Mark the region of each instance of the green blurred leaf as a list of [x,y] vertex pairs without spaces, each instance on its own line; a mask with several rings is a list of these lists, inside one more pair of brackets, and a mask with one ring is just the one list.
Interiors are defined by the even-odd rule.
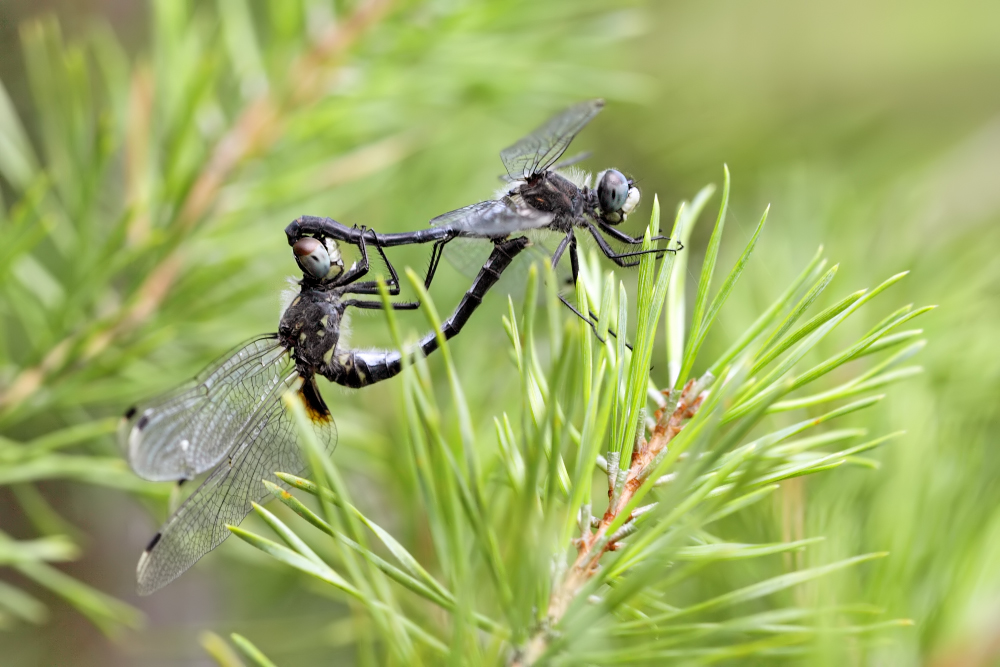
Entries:
[[7,566],[42,561],[48,562],[73,560],[79,557],[80,552],[77,546],[67,538],[62,536],[53,536],[34,540],[12,541],[0,541],[0,566]]
[[254,665],[258,667],[277,667],[274,663],[246,638],[237,633],[233,633],[229,636],[240,652]]
[[15,617],[29,623],[40,624],[48,620],[49,616],[48,610],[44,604],[29,594],[7,583],[0,581],[0,608]]

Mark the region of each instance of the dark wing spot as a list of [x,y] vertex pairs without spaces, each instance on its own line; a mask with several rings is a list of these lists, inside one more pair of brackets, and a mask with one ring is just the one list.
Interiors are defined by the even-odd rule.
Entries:
[[145,552],[147,553],[151,552],[151,551],[160,540],[162,536],[162,533],[158,532],[151,540],[147,547],[146,546]]
[[135,414],[137,410],[136,406],[132,406],[125,412],[124,417],[127,420],[131,419]]
[[148,426],[149,420],[149,416],[145,414],[137,421],[136,428],[140,431],[144,429],[147,424]]

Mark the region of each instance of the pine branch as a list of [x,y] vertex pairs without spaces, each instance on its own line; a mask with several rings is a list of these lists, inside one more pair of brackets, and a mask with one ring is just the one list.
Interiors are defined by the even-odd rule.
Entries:
[[[302,518],[377,567],[416,600],[402,618],[425,619],[424,604],[448,612],[425,629],[443,641],[465,626],[478,628],[482,638],[463,634],[451,655],[488,655],[515,665],[587,661],[600,664],[674,655],[769,655],[774,646],[802,646],[830,631],[873,633],[908,623],[901,619],[858,624],[854,608],[832,613],[834,628],[806,618],[812,611],[781,606],[782,593],[868,562],[885,554],[868,554],[746,580],[737,579],[702,590],[700,572],[709,565],[806,551],[822,541],[821,537],[758,544],[734,534],[725,517],[750,513],[785,480],[862,463],[860,455],[886,443],[899,433],[858,442],[866,429],[839,429],[801,439],[801,435],[878,405],[882,396],[869,393],[913,374],[888,371],[920,349],[907,347],[831,389],[818,391],[812,386],[870,349],[890,350],[913,336],[899,337],[892,329],[922,309],[897,311],[840,353],[805,371],[796,370],[820,339],[899,279],[894,277],[844,308],[825,309],[807,324],[808,335],[792,329],[833,278],[817,254],[787,290],[717,359],[700,376],[684,378],[679,388],[656,391],[649,365],[662,305],[681,297],[668,286],[681,269],[667,260],[657,270],[650,254],[640,267],[636,317],[629,317],[628,296],[620,284],[616,305],[613,274],[599,281],[595,256],[582,263],[578,306],[601,303],[599,330],[626,331],[626,318],[637,322],[630,352],[620,336],[597,345],[586,324],[549,317],[556,327],[546,363],[539,353],[535,293],[540,273],[531,269],[523,313],[518,318],[511,301],[504,321],[522,394],[520,430],[508,415],[495,415],[496,455],[475,434],[476,418],[449,353],[442,355],[458,417],[436,401],[426,359],[404,374],[403,392],[409,426],[411,471],[420,494],[408,500],[424,511],[435,549],[425,561],[350,503],[342,487],[335,493],[314,482],[279,474],[291,486],[332,502],[343,517],[356,516],[387,546],[393,558],[386,559],[319,519],[290,494],[276,491]],[[703,295],[706,312],[685,334],[699,337],[692,350],[702,349],[723,302],[750,260],[760,226],[713,300]],[[792,423],[774,423],[769,415],[842,400],[856,399]],[[752,600],[773,614],[802,619],[800,627],[771,625],[740,609]],[[689,234],[704,201],[680,206],[671,237]],[[594,462],[605,478],[607,502],[597,514],[591,508]],[[720,628],[718,640],[676,623],[684,616],[704,617],[698,628]],[[300,539],[290,525],[272,526],[293,549]],[[749,373],[766,354],[770,371],[762,382]],[[440,321],[426,294],[421,293],[429,323]],[[645,241],[659,232],[657,205]],[[754,632],[766,625],[772,638],[756,642]],[[445,423],[457,419],[457,439],[450,437]],[[801,398],[782,399],[794,391],[812,391]],[[694,356],[682,366],[691,369],[701,362]],[[399,346],[398,322],[389,320]],[[298,548],[307,560],[318,552]],[[547,285],[556,282],[545,268]]]

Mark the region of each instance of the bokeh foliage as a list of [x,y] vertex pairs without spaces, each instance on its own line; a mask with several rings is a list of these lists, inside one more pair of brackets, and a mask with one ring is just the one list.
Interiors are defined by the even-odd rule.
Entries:
[[[815,585],[818,599],[868,600],[892,618],[913,617],[916,627],[880,634],[865,653],[836,637],[827,639],[831,664],[870,658],[900,664],[961,658],[989,664],[996,629],[1000,527],[996,442],[998,242],[998,45],[990,34],[997,7],[983,3],[842,4],[836,12],[775,2],[725,7],[696,2],[623,9],[602,3],[253,3],[228,0],[215,3],[152,3],[148,46],[128,56],[106,26],[30,21],[21,25],[24,70],[32,98],[0,99],[0,258],[4,517],[13,520],[4,579],[44,601],[57,617],[36,631],[4,636],[13,663],[57,662],[60,654],[104,665],[122,651],[145,657],[198,654],[193,631],[179,630],[180,618],[224,633],[235,628],[281,662],[323,655],[370,632],[315,588],[289,596],[301,581],[230,545],[188,576],[197,582],[142,603],[151,625],[112,649],[86,631],[64,652],[45,633],[76,627],[40,589],[57,589],[108,632],[137,618],[98,589],[129,599],[134,556],[166,509],[166,490],[136,483],[119,461],[110,434],[122,406],[185,378],[233,342],[274,327],[281,276],[292,271],[280,229],[298,213],[318,213],[387,230],[410,229],[440,212],[483,197],[495,187],[496,151],[562,104],[598,94],[614,102],[583,138],[601,158],[639,176],[648,200],[655,189],[665,203],[690,197],[728,161],[737,176],[728,233],[748,238],[766,201],[775,204],[754,258],[703,347],[702,359],[717,359],[763,313],[823,242],[840,267],[836,284],[859,290],[907,268],[913,273],[884,297],[894,308],[911,302],[944,304],[926,323],[925,375],[902,385],[851,428],[908,433],[869,455],[879,469],[841,469],[809,481],[785,482],[772,503],[747,513],[740,530],[788,541],[827,536],[809,550],[823,563],[885,549],[891,556]],[[396,385],[350,395],[329,392],[342,437],[336,457],[357,503],[409,545],[428,537],[391,509],[409,495],[397,450],[407,434]],[[452,348],[479,439],[488,442],[493,416],[516,405],[518,381],[500,350],[502,298],[493,298]],[[878,324],[885,311],[862,311],[816,350],[825,358]],[[62,576],[5,575],[20,562],[58,561],[80,555],[76,584]],[[390,344],[383,319],[356,321],[354,339]],[[466,279],[442,280],[433,292],[440,311],[454,303]],[[143,522],[123,490],[144,498],[157,519]],[[43,621],[43,606],[21,597],[21,620]],[[700,584],[720,591],[728,580],[705,570]],[[710,240],[694,234],[691,267]],[[723,267],[737,260],[736,243],[723,248]],[[413,251],[401,258],[419,269],[425,256]],[[688,304],[696,301],[694,272],[688,274]],[[653,366],[670,358],[659,340]]]

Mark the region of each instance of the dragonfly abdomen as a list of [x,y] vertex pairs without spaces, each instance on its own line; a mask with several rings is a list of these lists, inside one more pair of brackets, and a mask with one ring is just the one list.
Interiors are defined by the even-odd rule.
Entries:
[[[403,354],[398,351],[372,350],[352,350],[334,354],[331,364],[322,369],[321,374],[332,382],[353,388],[358,388],[393,377],[402,370]],[[503,272],[520,252],[531,244],[526,237],[521,236],[498,243],[452,315],[441,324],[441,333],[446,340],[457,335],[481,303],[484,296],[497,282]],[[439,347],[439,340],[435,331],[423,336],[417,347],[409,354],[427,356]]]

